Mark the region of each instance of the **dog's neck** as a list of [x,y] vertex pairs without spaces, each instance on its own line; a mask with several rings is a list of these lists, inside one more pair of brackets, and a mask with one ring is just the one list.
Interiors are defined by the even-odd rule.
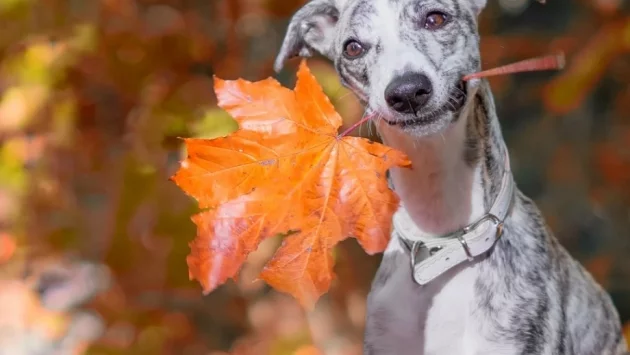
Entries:
[[438,134],[420,138],[412,136],[395,127],[382,122],[378,123],[378,130],[385,144],[405,152],[412,162],[412,168],[393,168],[390,172],[393,185],[402,202],[403,206],[418,228],[424,235],[418,237],[429,238],[445,235],[461,228],[478,219],[487,212],[496,198],[501,182],[505,149],[489,84],[482,80],[477,87],[471,90],[467,102],[456,121],[446,130]]

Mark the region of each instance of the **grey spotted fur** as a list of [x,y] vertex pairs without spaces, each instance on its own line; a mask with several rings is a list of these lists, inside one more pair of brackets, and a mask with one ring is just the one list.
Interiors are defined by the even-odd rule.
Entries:
[[[374,281],[368,301],[368,312],[364,349],[364,354],[428,354],[425,345],[428,326],[426,312],[433,296],[464,268],[476,268],[471,294],[462,294],[460,302],[469,305],[465,314],[454,315],[466,322],[464,334],[475,334],[465,354],[623,354],[627,351],[619,317],[608,295],[554,238],[535,204],[517,190],[512,210],[506,220],[504,235],[485,257],[460,265],[424,287],[415,284],[410,276],[409,255],[403,252],[386,253]],[[485,0],[312,0],[297,12],[291,22],[276,62],[276,70],[280,70],[288,58],[320,53],[332,60],[343,84],[352,89],[371,111],[386,108],[382,92],[393,77],[410,70],[423,70],[433,83],[435,93],[424,110],[415,114],[424,124],[406,128],[409,135],[426,136],[438,132],[459,119],[466,119],[466,144],[461,158],[471,167],[481,167],[485,208],[489,209],[497,195],[501,180],[504,144],[489,85],[483,80],[472,96],[473,109],[465,113],[447,111],[450,93],[463,75],[481,69],[478,43],[477,16],[485,5]],[[438,9],[449,14],[448,30],[429,32],[419,26],[424,13]],[[360,39],[367,49],[366,54],[357,60],[347,60],[341,53],[344,42],[350,38]],[[377,295],[393,287],[396,297],[386,298]],[[390,243],[398,243],[396,230]],[[400,45],[394,49],[393,34]],[[445,335],[451,329],[443,329]]]

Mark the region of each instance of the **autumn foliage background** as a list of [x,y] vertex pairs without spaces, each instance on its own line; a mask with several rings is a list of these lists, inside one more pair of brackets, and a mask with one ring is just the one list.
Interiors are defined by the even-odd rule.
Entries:
[[[272,253],[278,241],[267,241],[250,257],[237,282],[230,282],[204,297],[198,283],[189,280],[186,259],[196,229],[189,217],[197,212],[196,203],[168,180],[185,154],[180,137],[212,138],[235,130],[235,125],[226,113],[216,107],[211,75],[227,79],[260,80],[273,75],[272,64],[290,16],[304,1],[292,0],[0,0],[0,197],[0,355],[44,354],[221,354],[311,354],[313,343],[328,354],[360,354],[366,294],[380,258],[366,255],[353,239],[345,241],[335,251],[337,281],[312,313],[306,314],[295,300],[252,280]],[[523,191],[536,200],[559,239],[610,292],[625,322],[630,322],[630,6],[621,0],[548,0],[546,5],[522,0],[491,0],[481,20],[483,66],[487,68],[563,49],[568,56],[568,68],[560,73],[531,73],[491,79],[504,132],[512,157],[516,180]],[[341,87],[332,67],[324,60],[312,59],[307,62],[344,119],[346,128],[359,119],[363,111],[353,96]],[[276,79],[293,88],[298,62],[293,60]],[[354,134],[370,135],[365,126]]]

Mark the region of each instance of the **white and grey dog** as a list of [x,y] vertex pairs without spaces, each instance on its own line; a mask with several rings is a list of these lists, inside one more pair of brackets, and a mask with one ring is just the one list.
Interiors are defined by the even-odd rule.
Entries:
[[463,83],[462,76],[481,70],[477,18],[487,0],[313,0],[298,11],[292,19],[276,62],[276,71],[280,70],[287,58],[321,53],[332,60],[343,84],[350,88],[367,106],[367,111],[377,116],[377,129],[386,144],[404,151],[412,159],[413,169],[391,169],[390,180],[401,199],[401,206],[394,216],[394,231],[369,295],[364,354],[478,354],[623,354],[626,350],[619,317],[608,295],[553,237],[536,205],[514,186],[507,153],[489,85],[483,80]]

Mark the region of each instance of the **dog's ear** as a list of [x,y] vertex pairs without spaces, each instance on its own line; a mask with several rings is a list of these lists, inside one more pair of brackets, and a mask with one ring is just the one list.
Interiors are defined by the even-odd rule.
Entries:
[[291,20],[282,45],[274,64],[274,70],[279,73],[287,59],[297,56],[308,57],[313,56],[313,50],[323,55],[330,54],[335,29],[339,16],[339,0],[312,0],[295,13]]
[[470,0],[472,1],[473,9],[478,16],[485,7],[488,0]]

